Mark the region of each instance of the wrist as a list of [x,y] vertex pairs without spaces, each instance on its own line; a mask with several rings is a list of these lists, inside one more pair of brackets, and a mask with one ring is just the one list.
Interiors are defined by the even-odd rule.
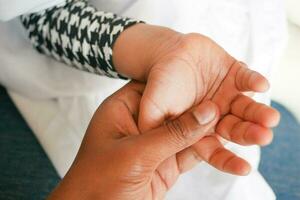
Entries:
[[102,180],[103,176],[101,176],[93,170],[92,170],[90,162],[85,161],[81,160],[82,159],[82,153],[79,151],[78,155],[67,173],[56,187],[51,193],[46,200],[51,200],[70,199],[74,200],[91,199],[96,199],[91,197],[97,196],[102,185],[97,182],[98,180]]
[[150,25],[144,24],[138,24],[128,28],[123,32],[120,35],[116,41],[113,48],[113,61],[115,68],[117,72],[124,76],[140,81],[146,81],[151,67],[162,53],[166,49],[174,43],[182,34],[175,31],[171,29],[159,26]]

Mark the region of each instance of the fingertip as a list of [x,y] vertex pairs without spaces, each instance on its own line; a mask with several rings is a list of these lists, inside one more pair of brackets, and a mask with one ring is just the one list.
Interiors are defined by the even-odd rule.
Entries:
[[253,72],[249,80],[249,86],[250,90],[254,91],[255,92],[265,92],[269,90],[270,86],[269,82],[265,77],[260,74],[256,72]]
[[280,119],[281,117],[280,112],[274,109],[273,110],[273,115],[272,113],[273,117],[270,123],[270,127],[275,127],[279,125]]
[[270,129],[270,136],[264,140],[259,144],[257,144],[263,147],[264,146],[270,145],[272,143],[273,139],[274,136],[272,131]]
[[244,165],[239,169],[238,174],[238,175],[243,176],[247,176],[251,171],[251,165],[247,162],[245,161]]
[[252,144],[260,145],[261,146],[265,146],[271,143],[273,139],[273,134],[271,130],[267,128],[254,124],[250,125],[245,136],[245,140],[247,140],[247,143]]
[[262,111],[262,117],[264,120],[263,126],[264,125],[266,127],[271,127],[269,128],[275,127],[279,124],[280,120],[280,114],[277,110],[272,108],[270,108],[266,109],[263,113]]
[[224,167],[224,171],[225,171],[232,174],[241,176],[245,176],[249,174],[251,170],[251,167],[249,163],[243,159],[239,157],[233,157]]

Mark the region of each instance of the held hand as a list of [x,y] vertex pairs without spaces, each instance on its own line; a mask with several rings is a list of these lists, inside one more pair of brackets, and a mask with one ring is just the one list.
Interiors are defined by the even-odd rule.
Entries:
[[[159,166],[171,157],[175,157],[179,152],[203,138],[216,123],[219,119],[219,112],[217,106],[210,101],[206,101],[180,116],[156,128],[140,134],[136,124],[139,111],[139,105],[144,86],[141,84],[131,82],[107,99],[98,109],[92,119],[77,156],[71,168],[63,180],[57,188],[52,194],[50,198],[57,199],[111,199],[116,200],[120,199],[124,200],[128,199],[162,199],[181,173],[180,166],[185,165],[189,165],[189,160],[174,162],[166,168],[158,170]],[[240,158],[235,157],[225,166],[230,168],[235,165],[231,164]],[[220,164],[225,164],[220,160]]]
[[181,114],[182,112],[204,100],[210,99],[214,101],[219,107],[223,116],[229,113],[249,121],[268,127],[274,127],[278,122],[278,113],[274,110],[266,106],[262,107],[261,113],[265,113],[262,117],[258,119],[254,117],[250,119],[248,115],[241,116],[246,109],[237,110],[235,106],[247,105],[251,104],[251,110],[248,106],[248,111],[256,110],[257,106],[261,107],[261,104],[257,103],[243,95],[244,91],[260,92],[264,92],[268,90],[269,86],[268,81],[260,74],[247,68],[245,64],[237,61],[218,45],[208,38],[199,34],[189,34],[173,36],[173,42],[169,39],[167,47],[163,46],[151,65],[147,79],[147,83],[141,104],[141,111],[139,124],[142,130],[149,129],[158,125],[165,120]]
[[[265,92],[269,87],[267,80],[260,74],[247,68],[243,63],[237,61],[228,54],[220,47],[209,38],[196,34],[188,34],[190,35],[178,36],[175,43],[164,50],[166,51],[160,54],[150,69],[144,94],[142,98],[139,119],[139,126],[141,130],[145,131],[156,127],[164,121],[175,117],[179,115],[187,109],[205,100],[211,100],[219,106],[222,118],[215,128],[215,132],[222,137],[233,142],[243,145],[265,145],[271,142],[272,138],[272,132],[270,128],[276,126],[279,121],[279,113],[272,108],[256,102],[242,93],[246,91],[259,92]],[[177,159],[181,160],[190,159],[194,156],[195,164],[199,160],[204,160],[215,167],[221,170],[236,174],[243,175],[247,174],[249,170],[248,163],[243,160],[236,161],[236,168],[232,171],[227,171],[219,162],[230,160],[234,157],[230,151],[223,151],[223,146],[215,136],[210,136],[203,139],[188,149],[180,153]],[[208,157],[207,154],[213,154],[212,158]],[[183,168],[189,168],[192,166],[183,166]]]
[[[114,60],[117,70],[127,76],[147,83],[141,102],[139,120],[139,128],[143,132],[159,126],[166,120],[174,119],[190,108],[206,100],[211,100],[218,105],[221,112],[221,120],[213,130],[220,136],[233,142],[244,145],[250,145],[254,144],[265,145],[272,141],[272,132],[270,128],[276,125],[279,120],[279,114],[276,110],[256,102],[242,94],[246,91],[253,92],[265,92],[269,86],[267,81],[262,75],[247,68],[244,64],[237,61],[223,49],[210,39],[200,34],[181,34],[162,27],[141,24],[132,27],[122,33],[116,43],[114,50]],[[203,139],[196,144],[180,153],[177,158],[171,157],[161,168],[166,167],[177,160],[194,160],[195,164],[199,160],[204,160],[221,170],[236,174],[243,175],[248,173],[250,167],[245,160],[236,161],[236,168],[232,171],[228,171],[225,166],[218,164],[219,156],[230,161],[234,155],[228,151],[220,151],[223,147],[215,135]],[[188,169],[193,166],[182,166],[182,169]],[[207,155],[213,154],[212,158]]]

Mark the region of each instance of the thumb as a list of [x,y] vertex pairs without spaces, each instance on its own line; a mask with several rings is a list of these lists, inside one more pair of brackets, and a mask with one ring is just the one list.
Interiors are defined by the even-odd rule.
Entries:
[[182,70],[176,70],[173,68],[172,72],[166,74],[159,70],[152,70],[148,78],[146,86],[141,99],[138,120],[138,126],[141,132],[143,133],[158,127],[167,119],[177,117],[181,115],[185,111],[189,108],[194,105],[195,101],[194,91],[193,84],[190,79],[186,80],[180,80],[180,85],[177,79],[170,79],[170,77],[182,77]]
[[139,141],[137,145],[141,145],[143,149],[143,156],[156,162],[160,162],[193,144],[206,135],[209,130],[215,126],[218,121],[219,117],[219,113],[217,105],[210,101],[206,101],[188,111],[176,119],[172,120],[157,128],[151,130],[141,135],[138,139]]

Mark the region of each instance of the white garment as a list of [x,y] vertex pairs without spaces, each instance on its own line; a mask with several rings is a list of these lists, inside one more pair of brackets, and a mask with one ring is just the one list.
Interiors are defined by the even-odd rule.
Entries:
[[300,6],[300,1],[298,0],[287,0],[286,2],[286,6],[288,18],[290,21],[300,27],[300,14],[299,10]]
[[[125,82],[110,79],[78,71],[52,59],[35,52],[26,38],[18,19],[6,24],[0,24],[0,83],[7,87],[12,98],[45,150],[50,159],[61,176],[65,174],[75,156],[88,123],[95,109],[104,98]],[[209,36],[222,46],[230,53],[238,59],[247,63],[254,69],[268,76],[282,48],[285,34],[285,28],[283,6],[281,0],[226,0],[188,0],[182,1],[170,0],[166,1],[158,0],[94,0],[90,2],[101,10],[112,11],[122,15],[129,16],[144,20],[149,23],[164,25],[183,32],[198,32]],[[251,147],[241,147],[237,145],[229,144],[228,147],[249,161],[253,167],[253,172],[247,177],[237,177],[219,172],[203,163],[190,172],[182,176],[168,195],[167,199],[176,199],[235,200],[275,200],[274,194],[257,170],[259,159],[259,148],[255,146]],[[267,96],[259,96],[261,100],[268,102]]]
[[20,15],[27,13],[37,12],[43,9],[51,7],[56,5],[60,5],[64,4],[65,0],[0,0],[0,20],[6,21],[14,18]]

